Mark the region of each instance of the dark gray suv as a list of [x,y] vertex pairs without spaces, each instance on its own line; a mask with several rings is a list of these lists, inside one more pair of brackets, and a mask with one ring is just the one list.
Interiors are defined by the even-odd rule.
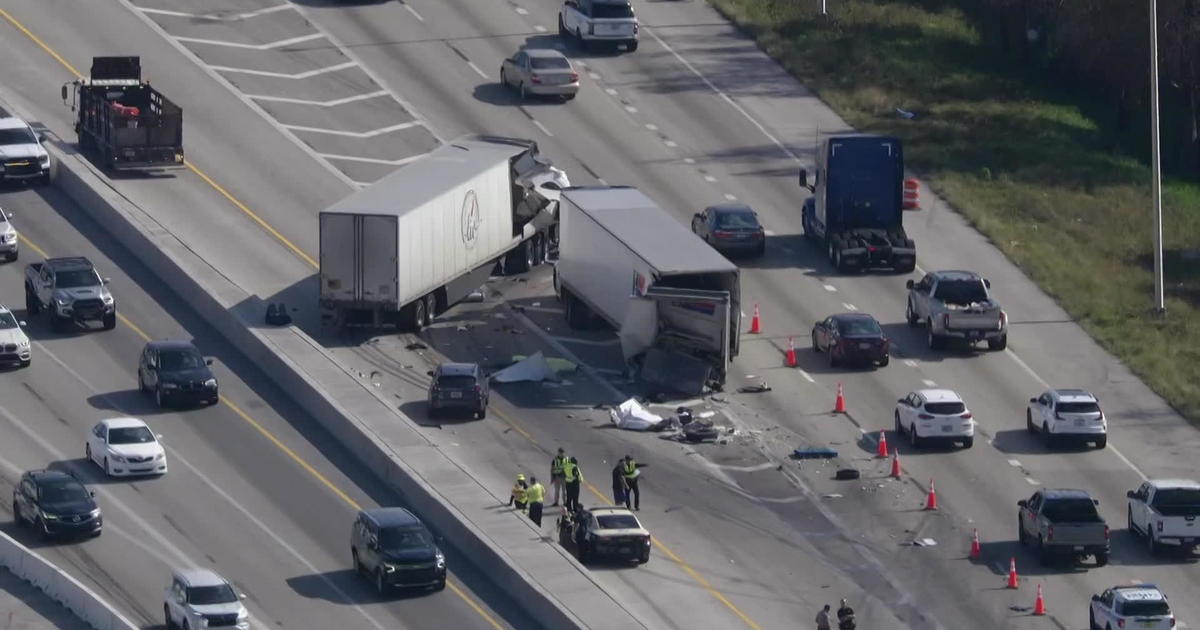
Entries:
[[428,395],[429,413],[431,417],[436,417],[439,413],[449,410],[464,410],[472,412],[474,416],[481,419],[486,417],[490,393],[487,379],[478,364],[470,363],[445,363],[438,366],[431,374],[432,378]]
[[446,585],[446,565],[444,556],[437,544],[437,539],[414,514],[403,508],[377,508],[360,511],[352,529],[352,562],[356,573],[372,580],[381,596],[394,587],[425,587],[441,591]]

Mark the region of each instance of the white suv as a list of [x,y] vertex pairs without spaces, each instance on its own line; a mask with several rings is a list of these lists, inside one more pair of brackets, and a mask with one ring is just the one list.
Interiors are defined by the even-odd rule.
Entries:
[[1101,594],[1093,595],[1089,609],[1089,629],[1094,630],[1108,630],[1120,628],[1133,628],[1151,630],[1170,630],[1176,626],[1176,620],[1167,601],[1166,595],[1154,584],[1133,584],[1108,588]]
[[1098,399],[1092,393],[1079,389],[1052,389],[1042,393],[1039,397],[1030,399],[1027,411],[1027,429],[1029,433],[1042,433],[1048,447],[1063,441],[1072,441],[1080,443],[1094,443],[1097,448],[1102,449],[1107,445],[1107,421],[1099,405]]
[[29,339],[24,330],[26,322],[17,320],[12,312],[0,303],[0,362],[19,365],[21,367],[28,367],[31,363],[31,347]]
[[241,601],[246,595],[237,593],[229,582],[211,570],[199,568],[177,569],[172,573],[172,582],[166,592],[164,607],[165,624],[168,629],[199,630],[203,628],[232,628],[236,630],[249,630],[249,613]]
[[919,447],[927,441],[961,442],[965,448],[972,448],[975,430],[973,416],[960,396],[953,391],[945,389],[924,389],[909,393],[905,398],[899,399],[895,412],[895,430],[898,435],[908,434],[912,447]]
[[638,50],[639,23],[628,0],[566,0],[560,8],[558,20],[559,35],[562,37],[575,36],[584,47],[596,43],[607,43],[625,46],[630,52]]
[[8,180],[35,180],[41,183],[48,183],[50,179],[50,158],[48,152],[41,146],[41,137],[24,121],[15,117],[0,117],[0,182]]

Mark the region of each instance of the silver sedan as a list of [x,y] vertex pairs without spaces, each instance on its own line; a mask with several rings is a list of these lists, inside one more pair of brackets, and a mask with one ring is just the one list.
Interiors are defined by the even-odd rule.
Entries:
[[565,100],[572,100],[579,91],[579,76],[569,61],[561,52],[551,49],[529,49],[520,51],[502,63],[500,75],[502,85],[515,87],[524,99],[527,95],[557,96]]

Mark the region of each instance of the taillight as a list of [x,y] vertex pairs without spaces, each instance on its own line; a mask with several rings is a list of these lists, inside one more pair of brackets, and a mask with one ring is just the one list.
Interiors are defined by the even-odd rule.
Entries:
[[1106,540],[1106,541],[1110,539],[1110,528],[1106,525],[1104,529],[1104,536]]
[[1118,625],[1119,628],[1124,628],[1125,626],[1125,620],[1123,619],[1117,619]]
[[971,419],[973,416],[971,412],[966,412],[960,415],[960,417],[964,419]]
[[1047,531],[1047,540],[1053,540],[1054,532],[1054,527],[1052,526],[1048,526]]
[[726,238],[731,237],[735,234],[733,232],[724,230],[714,230],[713,235],[718,238]]
[[918,415],[918,418],[924,420],[930,420],[934,418],[934,416],[929,414],[922,413]]
[[1006,312],[1002,310],[1000,314],[998,329],[1004,329],[1007,324],[1007,316]]
[[474,386],[474,392],[478,394],[482,392],[482,388],[479,384]]
[[570,78],[570,82],[574,82],[578,81],[579,77],[578,73],[574,72],[571,72],[569,76]]
[[531,78],[531,82],[536,84],[540,84],[542,81],[541,77],[537,75],[532,75]]
[[1170,627],[1174,628],[1176,625],[1176,621],[1174,617],[1171,617],[1169,621],[1170,621]]

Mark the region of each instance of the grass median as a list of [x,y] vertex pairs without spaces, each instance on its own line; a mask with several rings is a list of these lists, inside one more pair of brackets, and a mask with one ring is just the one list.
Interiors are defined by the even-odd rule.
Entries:
[[[830,2],[830,16],[818,16],[816,0],[708,0],[858,130],[896,135],[905,141],[908,165],[1059,303],[1084,328],[1194,424],[1200,419],[1200,257],[1200,186],[1189,182],[1164,181],[1164,233],[1167,315],[1160,318],[1151,313],[1153,291],[1150,171],[1146,164],[1115,151],[1114,131],[1102,124],[1089,99],[1040,79],[1030,79],[1022,67],[982,40],[969,19],[955,9],[930,10],[917,3],[856,0]],[[898,115],[897,108],[916,114],[911,119]]]

